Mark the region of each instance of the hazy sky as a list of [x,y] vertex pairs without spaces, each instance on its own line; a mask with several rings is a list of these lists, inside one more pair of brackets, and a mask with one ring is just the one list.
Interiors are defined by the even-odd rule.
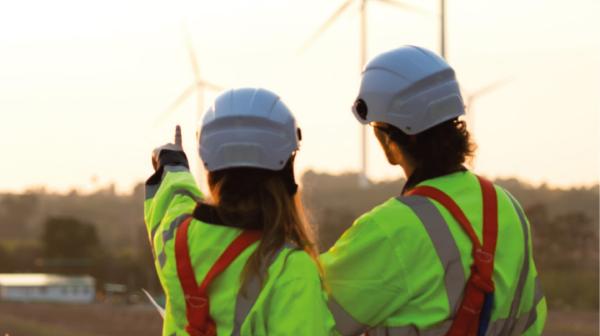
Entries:
[[[302,55],[297,52],[304,41],[343,1],[313,0],[126,1],[24,0],[0,3],[0,147],[3,157],[0,190],[18,191],[38,185],[61,191],[75,187],[86,190],[113,182],[123,191],[150,175],[150,150],[171,139],[173,125],[182,123],[187,154],[194,157],[195,99],[190,99],[174,114],[157,125],[157,117],[194,80],[183,37],[182,22],[187,21],[205,79],[225,87],[262,86],[277,92],[297,116],[305,137],[298,157],[299,169],[335,172],[359,169],[359,127],[350,111],[359,83],[357,6],[352,7]],[[448,0],[448,58],[467,94],[495,81],[509,79],[503,87],[477,100],[473,107],[475,134],[479,147],[475,170],[489,176],[516,176],[536,183],[547,182],[553,185],[588,184],[598,182],[600,87],[600,25],[596,23],[600,12],[600,0],[510,0],[500,1]],[[371,0],[368,7],[369,35],[369,57],[404,44],[415,44],[434,49],[438,46],[437,0],[407,1],[432,13],[425,15],[408,12]],[[401,171],[388,165],[370,132],[369,176],[374,179],[399,177]],[[207,93],[207,104],[216,94]]]

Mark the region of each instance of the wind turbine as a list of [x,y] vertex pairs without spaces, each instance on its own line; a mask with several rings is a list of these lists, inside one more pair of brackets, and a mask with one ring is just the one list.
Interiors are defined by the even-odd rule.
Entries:
[[182,103],[186,101],[191,94],[196,93],[197,117],[198,122],[203,113],[204,105],[204,95],[206,90],[218,91],[222,91],[224,88],[202,78],[196,54],[192,44],[192,39],[187,29],[184,29],[186,44],[194,76],[195,81],[186,88],[168,107],[157,119],[157,123],[163,120],[174,113]]
[[[187,87],[168,107],[157,119],[155,123],[157,124],[163,121],[169,116],[176,112],[182,103],[183,104],[194,92],[196,95],[196,125],[198,125],[204,112],[204,103],[205,93],[207,90],[216,91],[223,91],[222,87],[202,78],[195,50],[194,50],[191,36],[186,26],[184,24],[184,33],[186,45],[194,76],[194,82]],[[197,156],[193,156],[196,160],[197,171],[199,174],[200,185],[204,185],[201,172],[204,168]]]
[[[303,45],[300,52],[305,50],[326,30],[355,2],[359,3],[359,63],[360,67],[358,71],[362,72],[366,62],[367,54],[367,16],[366,9],[368,1],[376,1],[402,9],[420,13],[425,13],[422,9],[394,0],[346,0],[311,36]],[[359,186],[366,188],[369,184],[367,176],[367,141],[366,126],[361,126],[361,171],[359,175]]]

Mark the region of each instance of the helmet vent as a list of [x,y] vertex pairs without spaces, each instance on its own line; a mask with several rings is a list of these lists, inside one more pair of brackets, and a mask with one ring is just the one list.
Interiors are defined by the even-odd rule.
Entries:
[[262,156],[262,152],[260,147],[256,145],[252,144],[235,143],[233,144],[227,144],[222,147],[220,153],[224,162],[229,162],[233,165],[239,165],[243,166],[248,165],[255,165],[261,162]]

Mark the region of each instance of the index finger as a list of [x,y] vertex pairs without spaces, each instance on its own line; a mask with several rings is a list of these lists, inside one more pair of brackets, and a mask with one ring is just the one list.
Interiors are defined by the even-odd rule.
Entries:
[[174,144],[178,146],[182,146],[182,140],[181,129],[180,125],[176,125],[175,131],[175,135]]

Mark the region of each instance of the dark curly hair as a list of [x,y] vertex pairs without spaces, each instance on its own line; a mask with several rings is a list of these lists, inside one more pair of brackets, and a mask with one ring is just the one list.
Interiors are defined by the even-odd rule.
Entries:
[[456,118],[442,123],[418,134],[412,136],[405,133],[401,130],[389,124],[376,124],[375,127],[388,134],[391,140],[397,144],[415,165],[416,170],[421,175],[428,178],[445,175],[461,169],[464,163],[469,161],[473,156],[476,147],[472,140],[465,121]]

